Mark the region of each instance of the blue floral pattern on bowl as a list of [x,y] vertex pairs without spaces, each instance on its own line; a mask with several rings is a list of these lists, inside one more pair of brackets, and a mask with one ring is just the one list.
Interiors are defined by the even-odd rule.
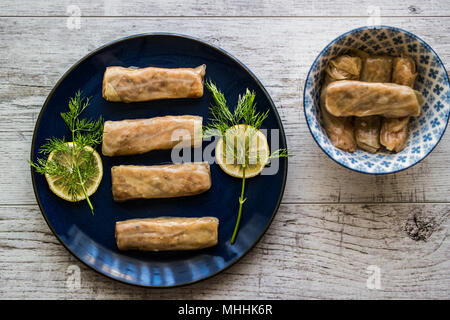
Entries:
[[[440,59],[430,46],[414,34],[398,28],[385,26],[376,26],[372,27],[363,27],[348,32],[338,37],[325,47],[315,60],[308,74],[304,91],[304,109],[306,121],[315,140],[325,153],[338,163],[348,168],[359,172],[375,174],[384,174],[397,172],[409,168],[424,159],[437,145],[444,133],[449,119],[450,107],[450,85],[448,76],[444,66]],[[340,150],[331,144],[324,129],[320,113],[319,102],[322,81],[325,67],[330,59],[347,52],[352,49],[359,49],[371,54],[387,54],[397,56],[403,53],[407,53],[416,61],[418,74],[414,88],[422,93],[425,101],[420,116],[410,119],[408,143],[404,150],[398,153],[382,152],[371,154],[361,150],[351,153]]]

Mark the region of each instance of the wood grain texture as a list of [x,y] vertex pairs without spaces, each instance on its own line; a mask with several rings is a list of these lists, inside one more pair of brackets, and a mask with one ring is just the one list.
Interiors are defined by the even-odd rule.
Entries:
[[[205,0],[179,1],[73,1],[48,2],[5,0],[0,3],[0,170],[0,299],[99,299],[103,298],[122,299],[240,299],[401,298],[450,299],[450,245],[449,241],[450,185],[448,164],[450,160],[450,141],[447,132],[438,146],[427,159],[406,171],[386,176],[373,176],[356,173],[341,167],[325,156],[312,139],[304,118],[302,106],[303,87],[309,68],[319,51],[333,39],[342,33],[370,22],[368,16],[377,10],[372,1],[325,1],[264,0],[255,5],[242,0],[220,1],[220,5]],[[192,35],[221,47],[238,58],[251,69],[267,88],[277,106],[286,131],[289,149],[295,156],[289,160],[289,175],[283,203],[273,223],[259,244],[237,264],[211,279],[190,286],[164,290],[136,288],[113,281],[91,270],[69,254],[53,235],[44,220],[34,199],[28,162],[34,125],[43,103],[58,79],[79,59],[104,43],[129,35],[148,32],[172,32]],[[448,69],[450,61],[450,3],[434,1],[377,1],[381,16],[380,23],[400,27],[419,35],[437,51]],[[425,217],[434,219],[435,227],[427,240],[413,240],[404,229],[413,227]],[[381,267],[381,290],[367,289],[367,268],[372,265]],[[81,288],[71,290],[68,281],[71,268],[81,268]],[[66,16],[74,14],[75,4],[81,13],[79,28]]]
[[[321,205],[283,204],[273,223],[259,244],[237,264],[217,276],[193,285],[170,289],[149,289],[133,287],[107,279],[80,263],[61,246],[46,225],[37,206],[0,206],[0,297],[17,299],[30,298],[71,298],[94,299],[112,298],[117,299],[146,298],[189,299],[256,299],[271,298],[275,299],[326,298],[448,298],[450,293],[450,244],[448,234],[450,207],[446,204],[431,204]],[[436,228],[427,241],[415,241],[409,238],[404,229],[405,223],[414,209],[436,219]],[[381,273],[381,290],[369,290],[366,285],[368,276],[367,267],[371,265],[379,266]],[[78,266],[81,270],[81,288],[73,290],[68,285],[68,271],[71,266]]]
[[342,1],[324,0],[320,1],[306,0],[265,0],[261,1],[233,0],[210,1],[206,0],[189,0],[181,1],[175,0],[157,1],[135,0],[137,1],[110,0],[96,1],[80,0],[76,1],[66,0],[55,2],[50,1],[16,0],[3,0],[0,4],[0,11],[2,16],[62,16],[74,14],[79,11],[82,16],[182,16],[190,17],[205,16],[237,16],[241,17],[254,16],[282,16],[286,17],[299,16],[368,16],[378,13],[383,16],[450,16],[450,3],[436,0],[427,1],[413,0],[388,1],[390,0],[372,1],[366,0],[358,1],[346,0]]

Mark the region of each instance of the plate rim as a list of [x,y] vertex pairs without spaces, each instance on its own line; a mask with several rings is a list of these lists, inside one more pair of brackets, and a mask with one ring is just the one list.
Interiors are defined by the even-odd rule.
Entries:
[[324,149],[317,140],[311,129],[310,123],[306,115],[306,89],[309,77],[320,56],[336,42],[340,39],[348,35],[357,31],[369,29],[389,29],[402,32],[416,39],[425,45],[436,57],[440,65],[445,72],[445,76],[450,89],[450,78],[443,62],[435,50],[425,41],[420,37],[413,33],[404,29],[397,27],[385,25],[366,26],[368,25],[352,29],[343,33],[332,40],[321,50],[314,60],[308,72],[303,89],[303,111],[308,129],[316,144],[328,157],[341,166],[352,171],[368,175],[389,175],[404,171],[420,163],[427,158],[438,145],[444,136],[450,120],[450,114],[447,120],[443,132],[434,146],[418,161],[404,168],[391,171],[381,172],[369,172],[356,169],[341,163],[329,154]]
[[[262,83],[250,69],[234,56],[225,50],[202,39],[188,35],[176,33],[162,32],[154,32],[150,33],[141,33],[127,36],[114,40],[108,42],[90,52],[74,63],[60,78],[56,83],[48,95],[38,115],[33,133],[30,155],[30,161],[34,163],[34,152],[37,132],[44,112],[50,100],[57,89],[62,82],[73,70],[90,57],[111,46],[132,39],[150,37],[166,37],[181,38],[200,43],[230,58],[246,71],[260,88],[268,100],[270,107],[273,111],[280,130],[282,143],[288,148],[286,136],[282,122],[276,106],[268,92]],[[286,185],[288,168],[288,158],[282,158],[285,164],[280,192],[275,207],[267,224],[263,230],[249,247],[239,256],[222,268],[217,271],[199,279],[175,284],[162,286],[158,285],[148,285],[117,278],[110,274],[103,272],[83,260],[67,246],[53,227],[48,219],[39,197],[35,179],[35,173],[31,165],[30,170],[34,194],[41,213],[48,226],[54,235],[68,252],[84,265],[99,274],[115,281],[131,286],[145,288],[166,289],[185,286],[200,282],[209,279],[226,270],[235,264],[250,252],[262,238],[272,223],[280,207],[284,194]]]

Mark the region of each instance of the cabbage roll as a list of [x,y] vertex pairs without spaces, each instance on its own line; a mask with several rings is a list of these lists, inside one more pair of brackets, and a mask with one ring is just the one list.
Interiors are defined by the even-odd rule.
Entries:
[[391,82],[392,69],[393,61],[393,57],[385,55],[380,56],[370,56],[363,60],[363,65],[360,80],[370,82],[380,82],[387,83]]
[[211,181],[210,168],[208,162],[198,162],[196,163],[188,163],[164,165],[142,166],[128,165],[112,166],[111,171],[113,200],[117,201],[124,201],[133,199],[170,198],[196,195],[205,192],[211,188]]
[[381,129],[380,136],[380,140],[381,144],[391,151],[399,152],[403,150],[407,145],[408,131],[408,126],[410,117],[403,117],[401,118],[383,119]]
[[[383,119],[380,134],[380,140],[381,144],[391,151],[399,152],[405,148],[407,144],[408,132],[408,126],[410,118],[409,116],[396,119]],[[402,85],[405,85],[413,88],[414,86],[415,79],[417,75],[415,62],[412,58],[405,55],[403,55],[394,59],[393,67],[392,82]]]
[[328,63],[326,70],[326,83],[333,81],[340,80],[350,80],[359,79],[362,65],[361,58],[355,56],[347,55],[343,55],[335,58],[331,59]]
[[337,80],[352,79],[358,79],[361,71],[361,58],[348,55],[343,55],[330,60],[325,71],[326,71],[324,82],[320,98],[320,107],[325,131],[332,144],[339,149],[349,152],[354,152],[356,148],[352,118],[336,117],[332,115],[326,110],[324,101],[326,93],[326,88],[329,83]]
[[107,156],[114,156],[140,154],[153,150],[170,149],[177,145],[184,146],[200,147],[202,143],[202,117],[189,115],[181,116],[167,116],[144,119],[113,121],[106,121],[104,125],[102,148],[102,153]]
[[337,117],[354,116],[361,117],[375,115],[380,115],[389,118],[396,118],[408,116],[415,116],[419,115],[423,101],[421,94],[409,87],[390,83],[378,83],[349,80],[343,80],[330,83],[327,87],[325,101],[326,108],[328,112]]
[[402,55],[401,57],[396,57],[394,60],[393,65],[392,82],[398,84],[408,86],[412,88],[414,87],[415,80],[417,75],[415,61],[410,57],[406,55]]
[[353,124],[352,117],[336,117],[332,115],[327,111],[325,107],[324,98],[326,94],[326,87],[322,91],[320,101],[320,106],[324,128],[326,132],[328,137],[333,145],[338,148],[344,151],[350,152],[354,152],[356,149],[356,144]]
[[116,222],[115,235],[117,246],[120,250],[164,251],[175,250],[192,250],[206,248],[216,245],[218,241],[218,228],[219,220],[214,217],[188,218],[169,217],[161,217],[157,218],[133,219]]
[[186,98],[199,98],[203,96],[203,80],[206,70],[206,64],[195,68],[178,68],[172,69],[151,67],[138,69],[115,66],[107,67],[103,78],[102,95],[106,100],[114,102],[124,102],[128,103],[163,99]]
[[360,149],[373,153],[375,153],[381,147],[380,142],[380,134],[381,118],[378,116],[369,116],[367,117],[355,117],[354,122],[355,137],[357,145]]
[[[380,136],[381,118],[378,116],[370,116],[366,117],[356,117],[354,123],[356,143],[360,149],[373,153],[375,153],[381,147],[380,140]],[[393,57],[388,56],[367,56],[363,61],[363,65],[360,80],[370,82],[390,82],[391,78]]]

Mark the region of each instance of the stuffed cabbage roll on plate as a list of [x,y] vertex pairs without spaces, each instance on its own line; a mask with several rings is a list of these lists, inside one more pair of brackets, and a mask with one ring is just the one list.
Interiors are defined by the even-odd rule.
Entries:
[[116,66],[107,67],[103,77],[102,94],[104,99],[113,102],[124,102],[128,103],[164,99],[189,98],[199,98],[203,96],[203,80],[206,70],[206,65],[202,65],[195,68],[158,68],[154,67],[142,68],[127,68]]
[[216,245],[218,241],[218,230],[219,220],[214,217],[186,218],[176,217],[159,217],[155,218],[133,219],[116,222],[115,235],[117,246],[120,250],[162,251],[183,250],[193,250],[205,248]]
[[207,162],[195,162],[193,163],[186,163],[162,165],[141,166],[133,165],[128,165],[112,166],[111,171],[113,200],[117,201],[123,201],[135,199],[143,199],[170,198],[196,195],[205,192],[211,188],[211,178],[210,167]]
[[167,116],[144,119],[140,119],[113,121],[106,121],[104,125],[102,148],[102,153],[107,156],[115,156],[139,154],[145,153],[154,150],[159,150],[170,149],[176,146],[185,146],[200,147],[202,143],[202,117],[190,115],[184,115],[180,116]]

